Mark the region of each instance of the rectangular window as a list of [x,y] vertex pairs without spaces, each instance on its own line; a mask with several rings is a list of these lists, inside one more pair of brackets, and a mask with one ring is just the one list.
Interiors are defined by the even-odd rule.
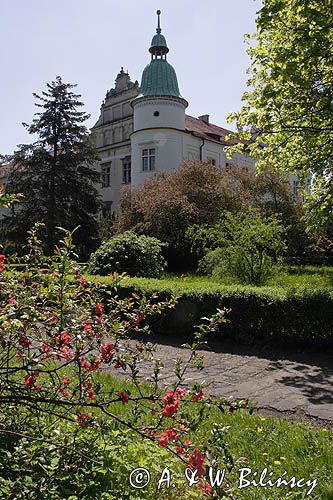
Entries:
[[207,160],[207,162],[214,166],[216,166],[216,160],[214,158],[208,157]]
[[111,171],[111,162],[109,162],[101,166],[102,178],[102,186],[103,188],[108,187],[110,187]]
[[131,159],[129,158],[125,158],[123,161],[123,184],[130,184],[131,182]]
[[142,152],[142,170],[145,171],[153,171],[155,170],[156,158],[156,149],[154,148],[151,148],[147,149],[143,149]]
[[294,198],[298,197],[299,193],[299,182],[297,180],[293,180],[293,194]]

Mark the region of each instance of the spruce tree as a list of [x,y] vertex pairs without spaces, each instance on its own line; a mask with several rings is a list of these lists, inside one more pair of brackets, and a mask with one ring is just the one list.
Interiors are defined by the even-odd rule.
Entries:
[[37,220],[45,223],[45,247],[48,254],[52,253],[59,236],[57,226],[71,230],[80,225],[76,233],[76,241],[81,258],[85,258],[94,247],[98,229],[97,224],[97,215],[100,203],[97,190],[95,186],[99,179],[99,175],[93,166],[98,158],[95,150],[89,140],[89,132],[83,124],[90,116],[79,109],[84,105],[79,100],[81,96],[71,92],[76,85],[63,82],[59,75],[56,80],[47,84],[47,90],[40,95],[33,93],[36,100],[35,105],[40,109],[30,125],[23,123],[29,133],[36,136],[36,141],[31,144],[18,145],[18,150],[10,157],[13,167],[9,177],[8,188],[9,192],[21,193],[25,196],[8,218],[16,242],[24,241],[27,232]]

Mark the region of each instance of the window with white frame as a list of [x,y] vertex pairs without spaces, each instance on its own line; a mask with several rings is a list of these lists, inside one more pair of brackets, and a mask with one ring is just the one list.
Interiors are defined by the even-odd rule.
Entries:
[[129,157],[127,157],[123,159],[123,184],[130,184],[131,182],[131,158]]
[[142,149],[142,170],[145,171],[153,171],[155,170],[156,156],[156,150],[157,149],[153,148]]
[[110,187],[111,173],[111,162],[110,162],[103,164],[101,168],[102,176],[102,186],[103,188],[108,187]]

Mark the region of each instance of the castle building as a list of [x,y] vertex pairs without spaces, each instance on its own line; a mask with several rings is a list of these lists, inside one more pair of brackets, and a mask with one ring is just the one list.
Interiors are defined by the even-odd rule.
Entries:
[[232,160],[227,159],[224,147],[231,144],[226,138],[230,131],[210,123],[208,114],[196,118],[185,114],[188,103],[180,92],[176,72],[168,60],[169,47],[160,27],[160,11],[157,11],[158,24],[149,49],[150,60],[143,72],[140,87],[138,81],[132,82],[128,73],[122,68],[115,81],[115,87],[108,91],[101,107],[100,117],[91,130],[92,140],[99,152],[100,160],[98,167],[102,174],[102,183],[100,190],[106,211],[118,211],[123,187],[130,187],[134,189],[144,183],[146,179],[161,172],[170,172],[180,167],[184,161],[196,159],[211,163],[220,168],[227,168],[231,161],[234,166],[250,170],[255,168],[255,161],[244,152],[235,154]]

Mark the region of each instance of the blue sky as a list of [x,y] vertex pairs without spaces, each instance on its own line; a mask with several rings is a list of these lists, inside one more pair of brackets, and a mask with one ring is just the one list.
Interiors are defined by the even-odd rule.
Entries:
[[241,96],[246,87],[246,69],[250,65],[242,35],[254,32],[256,12],[260,9],[261,0],[139,0],[0,0],[1,91],[0,96],[0,154],[12,153],[18,143],[32,142],[21,122],[30,123],[35,112],[33,92],[41,93],[47,83],[60,74],[64,81],[78,84],[77,90],[85,104],[85,111],[92,115],[86,126],[92,126],[98,117],[100,106],[107,90],[114,86],[114,80],[121,66],[130,73],[132,80],[141,79],[141,74],[150,57],[148,49],[156,27],[156,9],[162,9],[161,25],[170,49],[168,60],[176,70],[181,93],[190,103],[187,113],[194,116],[209,114],[213,123],[226,127],[226,113],[240,109]]

